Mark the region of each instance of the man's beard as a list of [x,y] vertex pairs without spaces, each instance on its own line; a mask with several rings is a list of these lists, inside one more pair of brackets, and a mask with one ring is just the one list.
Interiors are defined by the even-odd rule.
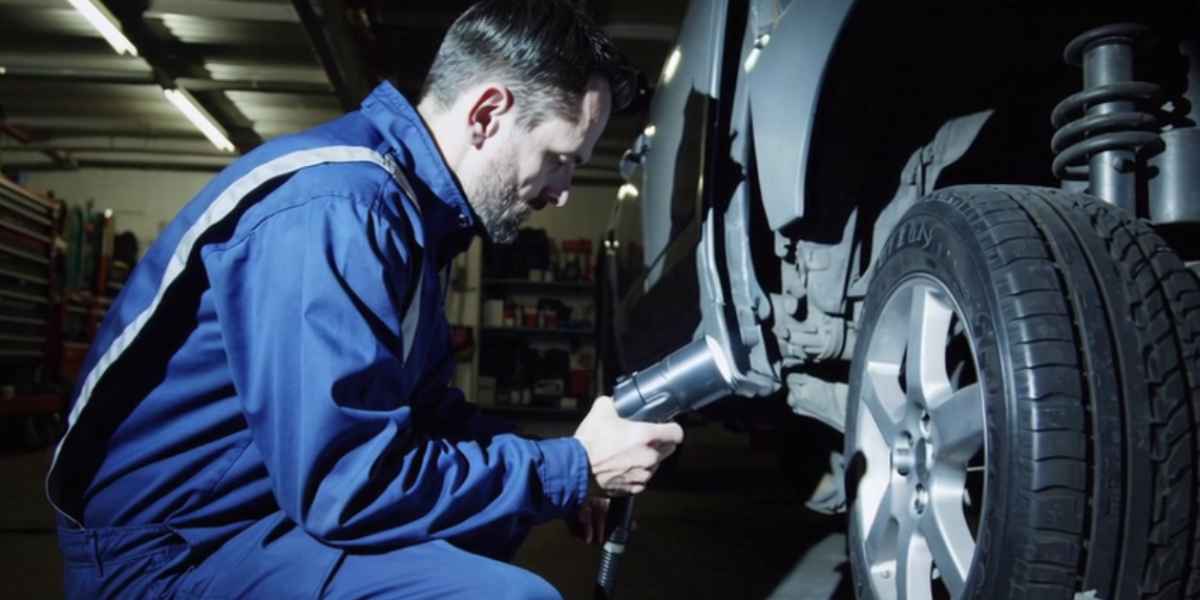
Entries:
[[489,163],[481,176],[474,181],[472,185],[464,185],[467,196],[477,215],[480,219],[492,242],[505,244],[515,242],[521,225],[532,212],[532,206],[519,200],[519,189],[514,161],[499,157]]

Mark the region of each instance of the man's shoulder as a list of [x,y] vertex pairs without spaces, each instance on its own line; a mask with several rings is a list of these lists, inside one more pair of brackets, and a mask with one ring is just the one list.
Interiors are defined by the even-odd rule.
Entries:
[[334,236],[346,234],[357,235],[367,228],[375,230],[375,235],[408,242],[420,224],[403,207],[402,192],[386,168],[366,161],[321,163],[299,169],[280,181],[273,188],[265,189],[261,198],[246,209],[225,246],[238,245],[252,236],[271,235],[281,227],[290,228],[301,222],[327,221],[329,225],[327,232]]
[[234,191],[254,198],[242,213],[229,241],[235,243],[246,235],[276,219],[279,214],[301,210],[377,212],[387,224],[397,225],[410,220],[400,208],[403,187],[396,181],[387,145],[358,113],[350,113],[337,120],[299,133],[279,137],[260,146],[237,161],[210,184],[209,199]]
[[372,202],[378,199],[381,194],[398,189],[390,172],[384,166],[366,161],[352,161],[350,162],[328,162],[311,165],[295,172],[280,187],[287,188],[288,196],[299,199],[339,197],[362,202]]

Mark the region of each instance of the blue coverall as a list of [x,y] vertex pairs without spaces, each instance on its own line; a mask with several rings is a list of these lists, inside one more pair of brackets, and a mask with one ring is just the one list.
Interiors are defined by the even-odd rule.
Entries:
[[182,210],[138,264],[108,313],[81,371],[64,436],[47,479],[47,492],[59,515],[67,594],[71,598],[299,598],[332,597],[477,598],[557,598],[558,592],[537,576],[503,562],[531,525],[575,513],[585,499],[589,473],[585,449],[574,439],[529,440],[512,435],[472,410],[448,384],[454,368],[438,271],[467,246],[478,227],[461,190],[416,110],[387,82],[376,88],[357,111],[308,131],[266,143],[225,169]]

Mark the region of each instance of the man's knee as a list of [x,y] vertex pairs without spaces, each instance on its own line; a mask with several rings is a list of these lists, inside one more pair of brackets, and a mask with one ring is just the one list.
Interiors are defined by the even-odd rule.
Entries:
[[465,579],[470,579],[470,589],[464,591],[463,598],[494,598],[498,600],[562,600],[561,594],[543,578],[532,572],[509,564],[492,561],[487,561],[486,565],[473,573],[459,575]]
[[501,600],[562,600],[561,594],[543,578],[522,568],[463,550],[443,541],[436,541],[377,554],[347,553],[330,577],[322,597],[333,599],[350,598],[402,598],[406,600],[471,600],[482,598]]

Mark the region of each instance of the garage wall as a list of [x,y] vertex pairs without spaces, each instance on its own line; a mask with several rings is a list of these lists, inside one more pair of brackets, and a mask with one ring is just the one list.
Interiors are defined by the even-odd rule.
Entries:
[[[584,238],[593,240],[594,250],[598,249],[600,238],[608,223],[612,209],[616,202],[616,186],[586,186],[573,189],[568,205],[562,209],[550,208],[534,213],[525,226],[545,229],[550,236],[558,240]],[[482,274],[481,242],[477,239],[467,254],[459,259],[458,265],[462,270],[461,275],[465,280],[457,293],[453,287],[447,301],[448,317],[452,323],[477,328],[480,324],[480,286]],[[471,361],[459,362],[453,385],[463,390],[469,401],[476,401],[478,362],[478,352],[474,352]]]
[[139,240],[139,249],[143,253],[159,232],[178,212],[212,177],[210,173],[134,170],[83,169],[76,171],[30,173],[21,181],[26,187],[41,192],[53,191],[56,196],[74,205],[82,205],[92,200],[95,210],[113,209],[118,232],[132,231]]
[[561,209],[550,207],[534,213],[524,227],[544,228],[550,236],[558,240],[564,239],[587,238],[597,243],[609,220],[612,209],[616,201],[616,187],[599,187],[590,186],[573,188],[567,206]]
[[[214,175],[210,173],[92,169],[78,171],[31,173],[21,181],[24,186],[40,192],[53,191],[56,196],[73,204],[82,204],[92,200],[95,210],[113,209],[118,231],[131,231],[138,237],[140,250],[144,253],[161,229]],[[573,189],[568,206],[562,209],[548,208],[534,214],[525,226],[544,229],[556,240],[584,238],[592,240],[594,250],[599,248],[599,240],[607,225],[615,203],[615,186],[583,186]],[[478,325],[480,305],[479,287],[482,263],[480,253],[481,243],[475,242],[467,256],[461,257],[458,263],[466,280],[461,292],[448,297],[448,316],[452,322],[473,327]],[[455,383],[470,397],[474,395],[476,364],[469,360],[459,365]]]
[[[74,204],[83,204],[92,199],[96,210],[113,209],[119,231],[130,230],[138,237],[142,251],[157,237],[159,230],[215,175],[207,173],[131,170],[82,169],[68,172],[33,172],[22,180],[24,185],[38,192],[53,191],[56,196]],[[615,187],[601,186],[587,186],[574,189],[567,207],[563,209],[549,208],[534,214],[526,226],[546,229],[551,236],[557,239],[587,238],[597,242],[608,222],[615,199]]]
[[[524,227],[545,229],[550,236],[556,240],[585,238],[593,241],[593,251],[598,250],[600,237],[607,225],[612,208],[615,203],[615,189],[601,186],[575,188],[567,207],[561,209],[547,208],[534,214]],[[462,270],[461,275],[465,280],[460,294],[452,294],[448,301],[448,313],[452,323],[477,326],[480,307],[479,285],[482,277],[482,243],[477,239],[466,254],[458,258],[458,268]]]

